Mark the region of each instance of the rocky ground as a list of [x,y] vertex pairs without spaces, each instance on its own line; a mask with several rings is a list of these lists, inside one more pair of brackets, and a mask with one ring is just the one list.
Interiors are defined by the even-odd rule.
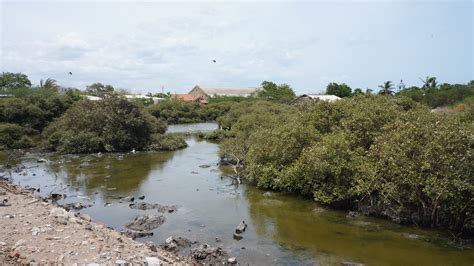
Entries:
[[9,264],[24,264],[28,263],[49,264],[63,263],[68,264],[76,263],[121,264],[127,263],[142,264],[146,262],[150,265],[167,264],[195,264],[193,259],[185,257],[180,257],[173,253],[156,246],[152,243],[141,243],[108,228],[104,225],[91,221],[90,217],[63,209],[43,200],[29,191],[13,185],[6,181],[0,180],[0,265]]

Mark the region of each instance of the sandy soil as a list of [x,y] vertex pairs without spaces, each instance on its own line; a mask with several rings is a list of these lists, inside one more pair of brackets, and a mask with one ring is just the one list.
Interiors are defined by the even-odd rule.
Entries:
[[63,209],[56,207],[32,194],[31,192],[1,180],[0,189],[0,265],[25,263],[52,264],[62,263],[67,264],[77,263],[120,264],[126,263],[143,264],[148,261],[148,265],[169,264],[194,264],[190,258],[182,258],[156,247],[153,243],[140,243],[109,229],[104,225],[91,221],[90,217],[72,212],[67,212]]

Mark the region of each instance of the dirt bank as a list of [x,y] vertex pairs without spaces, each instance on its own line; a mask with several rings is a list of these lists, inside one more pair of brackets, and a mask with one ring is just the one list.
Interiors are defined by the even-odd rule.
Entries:
[[16,263],[28,263],[35,262],[40,264],[53,263],[63,263],[67,264],[78,263],[91,263],[110,264],[127,262],[154,265],[159,263],[170,264],[178,263],[183,264],[194,264],[190,258],[182,258],[161,249],[151,243],[141,243],[108,228],[104,225],[91,221],[90,217],[72,212],[67,212],[63,209],[54,206],[50,203],[44,201],[30,192],[0,179],[0,264]]

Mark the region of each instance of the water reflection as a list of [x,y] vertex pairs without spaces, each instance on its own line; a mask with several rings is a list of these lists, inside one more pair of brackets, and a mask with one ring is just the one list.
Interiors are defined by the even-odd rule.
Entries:
[[[94,206],[80,211],[88,214],[95,220],[122,231],[123,225],[137,216],[145,213],[156,214],[156,210],[145,211],[130,209],[127,202],[118,200],[118,196],[146,196],[145,201],[152,203],[172,204],[178,206],[178,212],[166,215],[167,222],[154,231],[154,236],[140,240],[161,244],[171,235],[186,237],[216,246],[221,245],[233,255],[243,265],[273,265],[277,264],[296,265],[306,264],[337,265],[346,260],[364,263],[368,265],[471,265],[474,260],[473,249],[459,250],[442,246],[429,242],[438,236],[437,232],[398,226],[382,220],[365,218],[347,219],[344,212],[322,211],[314,202],[296,197],[276,193],[266,198],[261,191],[251,186],[242,185],[235,187],[231,185],[231,180],[223,177],[229,169],[218,165],[218,144],[187,138],[188,148],[176,152],[64,156],[52,155],[41,155],[48,159],[48,163],[38,163],[37,159],[40,155],[26,154],[18,161],[27,168],[11,174],[15,183],[41,188],[41,194],[46,195],[53,191],[69,193],[66,202],[84,201]],[[243,219],[250,225],[239,242],[232,237],[235,227]],[[406,236],[417,235],[429,241]],[[0,164],[5,163],[5,158],[0,156]],[[220,239],[219,243],[214,242],[216,237]]]
[[54,175],[65,182],[68,185],[88,195],[90,195],[99,190],[104,199],[109,199],[136,191],[152,171],[162,169],[166,164],[175,154],[179,154],[179,152],[148,153],[126,154],[115,154],[80,156],[52,157],[49,167],[50,174]]
[[[329,264],[340,263],[345,260],[350,260],[371,265],[468,265],[474,261],[474,252],[446,248],[429,242],[440,237],[437,232],[399,226],[382,220],[364,217],[352,218],[347,218],[343,212],[331,211],[324,211],[313,202],[292,196],[275,194],[270,197],[263,196],[261,191],[253,188],[248,188],[246,193],[249,204],[251,218],[257,234],[263,237],[269,237],[296,255],[310,252],[316,261],[324,265]],[[409,236],[416,236],[427,240],[416,240]]]

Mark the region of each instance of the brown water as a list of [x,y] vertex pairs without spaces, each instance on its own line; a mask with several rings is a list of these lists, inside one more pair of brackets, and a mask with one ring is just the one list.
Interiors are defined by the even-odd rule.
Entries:
[[[304,264],[338,265],[345,260],[373,265],[474,265],[474,250],[467,245],[463,249],[450,246],[444,234],[436,231],[400,226],[383,220],[365,217],[347,218],[345,212],[323,210],[312,201],[280,193],[274,193],[269,197],[265,197],[262,191],[248,185],[233,186],[230,179],[222,177],[229,170],[218,166],[218,144],[187,138],[189,147],[176,152],[61,156],[57,155],[41,156],[48,159],[48,163],[36,163],[39,155],[27,154],[15,161],[24,165],[26,169],[12,175],[14,182],[25,186],[40,187],[42,196],[53,192],[65,192],[70,196],[63,202],[79,202],[94,203],[93,207],[81,210],[98,221],[105,223],[118,230],[124,229],[123,225],[138,215],[157,212],[130,209],[127,203],[120,203],[118,197],[146,195],[145,202],[178,205],[177,213],[166,214],[167,222],[155,231],[153,237],[138,239],[142,241],[153,241],[160,245],[169,235],[180,236],[217,246],[221,245],[242,264],[261,265],[283,264],[287,265]],[[241,220],[245,220],[249,226],[241,241],[233,240],[232,235],[234,229]],[[5,164],[5,157],[0,157],[0,164]],[[200,165],[211,165],[201,169]],[[215,237],[223,240],[217,243]],[[106,202],[113,205],[104,206]],[[200,126],[192,125],[193,129]]]

